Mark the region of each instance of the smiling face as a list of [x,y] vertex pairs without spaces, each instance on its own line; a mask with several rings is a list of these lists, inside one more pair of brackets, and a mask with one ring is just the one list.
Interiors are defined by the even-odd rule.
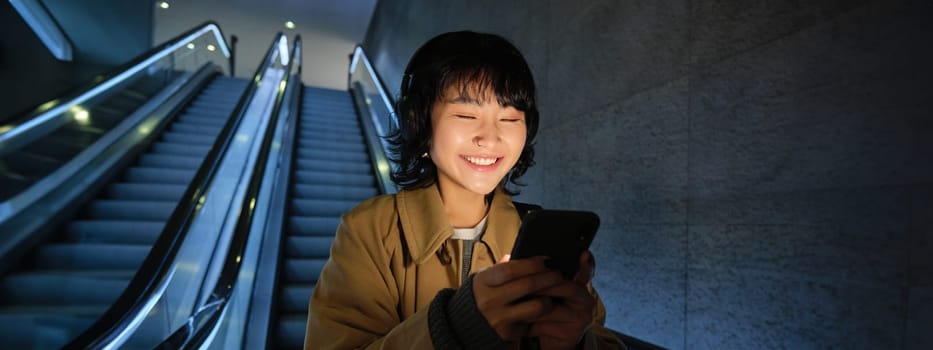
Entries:
[[494,95],[487,93],[480,96],[478,89],[460,89],[450,87],[445,90],[443,98],[433,104],[431,113],[432,135],[429,154],[437,169],[437,180],[443,198],[466,198],[475,195],[484,196],[492,192],[518,161],[526,141],[525,113],[516,109],[500,105]]

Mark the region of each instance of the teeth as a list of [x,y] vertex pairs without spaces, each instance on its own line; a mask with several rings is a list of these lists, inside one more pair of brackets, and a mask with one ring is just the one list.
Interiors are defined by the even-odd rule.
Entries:
[[496,162],[497,158],[486,158],[476,157],[466,156],[468,157],[464,157],[470,162],[478,165],[485,166],[490,165]]

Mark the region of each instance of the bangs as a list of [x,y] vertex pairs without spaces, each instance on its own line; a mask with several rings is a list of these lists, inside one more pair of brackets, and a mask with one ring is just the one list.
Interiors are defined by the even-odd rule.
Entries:
[[[487,61],[481,66],[468,59],[461,62],[450,62],[451,64],[441,69],[442,73],[435,90],[437,101],[449,97],[460,98],[469,101],[488,102],[493,96],[502,107],[511,107],[524,112],[532,108],[534,101],[534,83],[529,72],[520,65],[510,66],[508,61],[491,64]],[[452,89],[457,92],[458,96],[444,96]]]

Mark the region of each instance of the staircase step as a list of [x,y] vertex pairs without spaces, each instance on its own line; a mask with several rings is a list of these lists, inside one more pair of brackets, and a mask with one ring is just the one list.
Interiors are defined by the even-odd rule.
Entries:
[[308,283],[304,284],[289,284],[284,287],[279,297],[279,308],[282,312],[289,313],[296,313],[307,312],[308,304],[314,289],[314,284]]
[[366,144],[360,143],[354,143],[334,141],[314,140],[301,140],[298,144],[299,148],[329,150],[343,151],[360,152],[367,152]]
[[208,146],[203,146],[186,144],[165,142],[164,140],[153,144],[151,148],[151,152],[161,154],[173,155],[190,156],[204,158],[211,148]]
[[143,154],[139,160],[138,165],[144,167],[151,167],[169,169],[178,169],[195,170],[199,168],[203,161],[203,157],[184,155],[156,154],[148,153],[150,154]]
[[125,177],[128,182],[144,183],[177,184],[182,184],[187,185],[194,177],[196,170],[168,169],[141,167],[132,167],[127,170]]
[[48,311],[17,308],[13,309],[7,308],[0,309],[0,339],[3,339],[3,347],[9,349],[57,349],[62,347],[82,333],[105,311],[107,307],[97,306],[90,306],[82,307],[85,311],[78,313],[68,313],[63,307],[58,306]]
[[366,162],[357,162],[317,160],[313,159],[297,159],[295,163],[297,170],[326,171],[351,173],[372,175],[373,171],[372,165]]
[[142,183],[131,183],[121,182],[112,184],[107,187],[107,196],[112,199],[133,200],[177,201],[180,200],[188,185],[174,184]]
[[364,139],[362,135],[357,133],[335,133],[319,130],[310,129],[312,130],[300,130],[299,135],[301,139],[310,139],[332,141],[337,141],[355,143],[363,143]]
[[347,212],[358,204],[358,201],[339,200],[329,199],[291,199],[291,210],[293,215],[304,216],[329,216],[338,217]]
[[283,275],[286,281],[290,283],[313,283],[317,281],[320,275],[320,273],[327,259],[313,258],[307,259],[288,259],[285,261]]
[[42,245],[37,251],[33,259],[34,266],[41,269],[56,270],[123,270],[136,271],[149,252],[152,245],[109,244],[99,243],[58,243]]
[[339,173],[316,171],[309,171],[299,170],[294,173],[294,180],[299,183],[309,183],[327,185],[341,185],[362,187],[375,185],[375,178],[371,175],[364,175]]
[[303,184],[297,183],[293,186],[292,193],[292,198],[297,199],[311,198],[318,199],[331,199],[354,200],[358,202],[378,195],[378,189],[374,186],[351,186],[329,185]]
[[278,326],[275,334],[276,348],[283,349],[302,349],[307,323],[307,311],[303,314],[293,314],[280,316]]
[[99,221],[81,220],[68,223],[66,231],[67,239],[72,242],[95,243],[149,244],[150,245],[154,244],[164,227],[164,222],[152,221]]
[[74,274],[55,272],[34,272],[32,273],[22,273],[6,276],[0,283],[0,299],[6,304],[37,305],[109,305],[122,293],[130,279],[90,277]]
[[333,236],[297,236],[293,235],[287,237],[285,248],[285,256],[299,258],[325,258],[329,257],[330,249],[334,239]]
[[288,223],[288,230],[289,234],[307,236],[328,236],[333,237],[340,223],[340,217],[313,217],[291,216]]
[[174,131],[170,131],[162,134],[162,140],[171,143],[179,143],[203,146],[211,146],[215,141],[214,135],[197,134],[189,133],[185,133]]
[[91,219],[100,219],[124,221],[128,220],[133,221],[165,221],[169,218],[177,203],[172,201],[158,201],[160,202],[146,201],[108,200],[96,200],[87,207],[88,215]]

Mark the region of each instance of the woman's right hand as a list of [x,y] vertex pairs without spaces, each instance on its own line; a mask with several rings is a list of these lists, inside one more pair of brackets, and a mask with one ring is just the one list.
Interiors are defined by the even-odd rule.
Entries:
[[507,255],[497,264],[479,272],[473,277],[473,293],[479,310],[491,326],[504,341],[516,341],[527,334],[529,325],[534,320],[550,312],[552,306],[551,297],[529,297],[518,302],[522,298],[550,288],[563,282],[560,273],[546,267],[544,263],[545,258],[541,257],[509,261]]

